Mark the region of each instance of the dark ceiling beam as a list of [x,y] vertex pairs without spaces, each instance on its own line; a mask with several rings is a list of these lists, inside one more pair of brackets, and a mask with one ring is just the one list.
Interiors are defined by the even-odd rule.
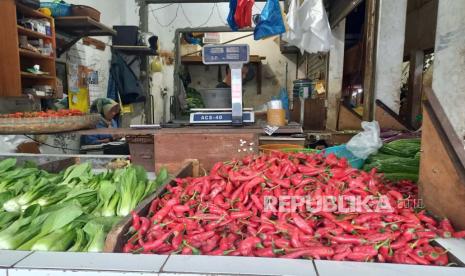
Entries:
[[330,1],[329,15],[329,19],[331,28],[333,28],[339,23],[354,9],[364,0],[339,0],[337,1]]

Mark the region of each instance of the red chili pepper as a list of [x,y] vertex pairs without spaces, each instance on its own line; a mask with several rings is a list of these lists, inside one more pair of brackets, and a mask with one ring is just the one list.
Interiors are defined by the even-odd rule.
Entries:
[[294,213],[291,214],[291,216],[295,225],[306,234],[313,235],[314,233],[314,232],[313,228],[309,226],[305,220],[298,214],[294,212]]
[[360,252],[351,252],[351,253],[347,255],[347,257],[349,260],[363,262],[367,261],[373,257],[368,254]]
[[217,234],[214,235],[214,236],[210,238],[205,242],[201,248],[202,250],[202,252],[206,253],[210,252],[218,246],[218,242],[220,241],[221,237]]
[[251,216],[252,216],[252,212],[250,211],[242,211],[240,212],[231,212],[229,213],[229,217],[232,219],[242,219],[247,218]]
[[132,226],[136,232],[137,231],[140,229],[141,225],[140,218],[135,211],[131,211],[132,219],[133,223],[132,221]]
[[334,255],[334,250],[330,247],[313,247],[311,248],[299,248],[294,251],[280,257],[281,258],[289,258],[294,259],[299,258],[303,256],[310,257],[317,257],[315,256],[322,257],[330,257]]
[[419,231],[415,232],[415,233],[418,238],[422,238],[433,239],[437,237],[437,234],[435,232],[431,231]]
[[352,251],[355,253],[363,253],[371,257],[373,257],[377,255],[378,254],[378,250],[373,246],[371,245],[367,245],[369,246],[357,246],[353,247]]
[[189,206],[185,205],[175,205],[177,206],[173,206],[172,208],[175,213],[181,213],[188,212],[190,210]]
[[432,225],[437,225],[437,222],[433,219],[432,218],[427,216],[426,214],[425,216],[425,212],[424,210],[420,212],[417,215],[418,218],[422,221],[426,223],[428,223]]
[[454,238],[461,239],[465,238],[465,230],[461,231],[459,231],[452,233],[452,235]]
[[160,200],[158,197],[157,199],[153,200],[150,206],[149,211],[149,216],[151,216],[156,213],[156,211],[158,207]]
[[424,254],[422,250],[418,249],[413,250],[415,251],[409,253],[408,256],[413,259],[413,260],[419,264],[424,265],[430,265],[430,262],[426,259]]
[[338,243],[348,243],[357,245],[361,245],[367,242],[366,241],[364,238],[363,238],[350,235],[342,235],[338,236],[331,236],[331,240]]
[[448,265],[449,262],[447,252],[443,250],[443,249],[439,247],[435,247],[436,251],[436,252],[440,252],[439,255],[439,256],[435,262],[434,260],[434,263],[435,265],[444,266]]
[[259,249],[253,252],[255,256],[262,257],[275,257],[276,255],[284,253],[284,249],[275,249],[271,247],[266,247],[268,248]]
[[350,249],[346,249],[346,250],[335,254],[332,258],[332,260],[337,261],[341,261],[345,259],[351,252],[351,250]]
[[150,220],[145,217],[140,217],[140,227],[139,232],[141,235],[145,234],[148,230],[150,226]]
[[151,242],[146,243],[142,242],[143,252],[147,252],[155,250],[159,248],[172,233],[173,232],[167,232],[161,237],[157,240],[155,240]]
[[448,232],[452,233],[456,232],[455,231],[450,221],[448,221],[450,220],[446,218],[444,219],[440,222],[439,228]]
[[378,219],[382,216],[380,214],[376,213],[365,213],[367,214],[362,214],[358,216],[353,220],[354,224],[362,224],[372,220]]
[[223,162],[219,162],[215,163],[210,172],[210,175],[216,175],[219,169],[223,166]]
[[261,242],[260,238],[256,237],[249,237],[239,242],[239,244],[238,249],[241,254],[245,256],[245,255],[249,255],[256,246]]
[[255,177],[247,183],[244,187],[243,192],[244,194],[248,194],[254,187],[264,182],[264,181],[263,177]]

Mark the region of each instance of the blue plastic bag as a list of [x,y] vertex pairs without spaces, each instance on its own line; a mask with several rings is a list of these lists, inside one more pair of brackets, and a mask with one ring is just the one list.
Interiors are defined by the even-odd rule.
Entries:
[[238,29],[238,27],[235,20],[235,15],[237,7],[237,0],[230,0],[229,7],[230,5],[230,9],[227,21],[230,27],[233,31],[237,31]]
[[267,0],[267,2],[261,13],[259,21],[255,28],[254,33],[254,39],[257,40],[267,37],[281,34],[286,32],[285,26],[283,20],[280,6],[278,0]]

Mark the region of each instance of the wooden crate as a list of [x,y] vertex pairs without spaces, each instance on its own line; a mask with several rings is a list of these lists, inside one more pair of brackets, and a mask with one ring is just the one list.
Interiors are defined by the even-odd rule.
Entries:
[[[175,185],[174,178],[183,178],[191,176],[195,177],[199,175],[199,164],[198,160],[187,160],[182,167],[161,186],[155,193],[144,200],[138,205],[134,211],[140,216],[147,216],[151,202],[158,197],[163,194],[166,190],[167,185]],[[124,245],[128,238],[125,234],[127,233],[130,228],[132,223],[132,219],[130,215],[129,215],[123,219],[116,225],[112,229],[107,236],[104,249],[104,252],[122,252]]]

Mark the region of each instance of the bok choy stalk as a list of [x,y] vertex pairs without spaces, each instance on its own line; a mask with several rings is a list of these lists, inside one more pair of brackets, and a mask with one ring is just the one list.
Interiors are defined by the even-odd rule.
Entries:
[[42,177],[36,185],[30,185],[29,189],[24,193],[21,194],[16,197],[9,200],[3,204],[3,208],[7,211],[12,212],[17,212],[23,210],[33,203],[36,200],[42,196],[47,194],[50,191],[51,187],[46,179]]
[[11,212],[1,211],[0,214],[0,231],[7,228],[12,223],[17,219],[19,218],[21,214],[18,212]]
[[30,250],[37,251],[66,251],[73,243],[76,237],[76,233],[75,228],[83,226],[76,225],[76,223],[71,223],[71,224],[62,228],[52,232],[36,241]]
[[41,224],[45,219],[47,215],[39,215],[41,211],[40,206],[35,205],[26,209],[22,217],[14,222],[9,226],[5,229],[0,232],[0,249],[12,250],[17,248],[25,241],[32,236],[36,234],[36,232],[40,228],[36,227]]
[[118,205],[117,216],[127,216],[130,212],[135,206],[133,206],[134,201],[133,200],[134,191],[135,191],[137,187],[137,183],[136,172],[134,167],[129,167],[122,170],[123,172],[119,177],[120,181],[114,181],[117,183],[119,182],[118,191],[121,197],[120,201]]
[[87,243],[85,232],[80,228],[76,230],[75,235],[76,233],[76,238],[72,247],[67,250],[69,252],[80,252],[84,251]]
[[44,214],[46,218],[43,223],[40,227],[35,227],[39,229],[39,233],[27,242],[21,245],[18,249],[27,251],[32,249],[33,246],[41,239],[49,234],[58,230],[68,225],[80,216],[81,216],[83,212],[81,207],[78,202],[74,201],[67,204],[62,205],[60,209],[49,212]]
[[113,216],[116,214],[115,213],[114,209],[110,209],[109,206],[111,202],[111,200],[116,191],[116,186],[110,181],[106,180],[102,180],[101,182],[100,180],[100,186],[98,190],[98,196],[99,204],[94,212],[95,215],[109,216]]
[[87,235],[88,243],[86,247],[85,251],[90,252],[103,252],[106,236],[108,232],[119,220],[119,218],[95,218],[86,224],[83,229]]

